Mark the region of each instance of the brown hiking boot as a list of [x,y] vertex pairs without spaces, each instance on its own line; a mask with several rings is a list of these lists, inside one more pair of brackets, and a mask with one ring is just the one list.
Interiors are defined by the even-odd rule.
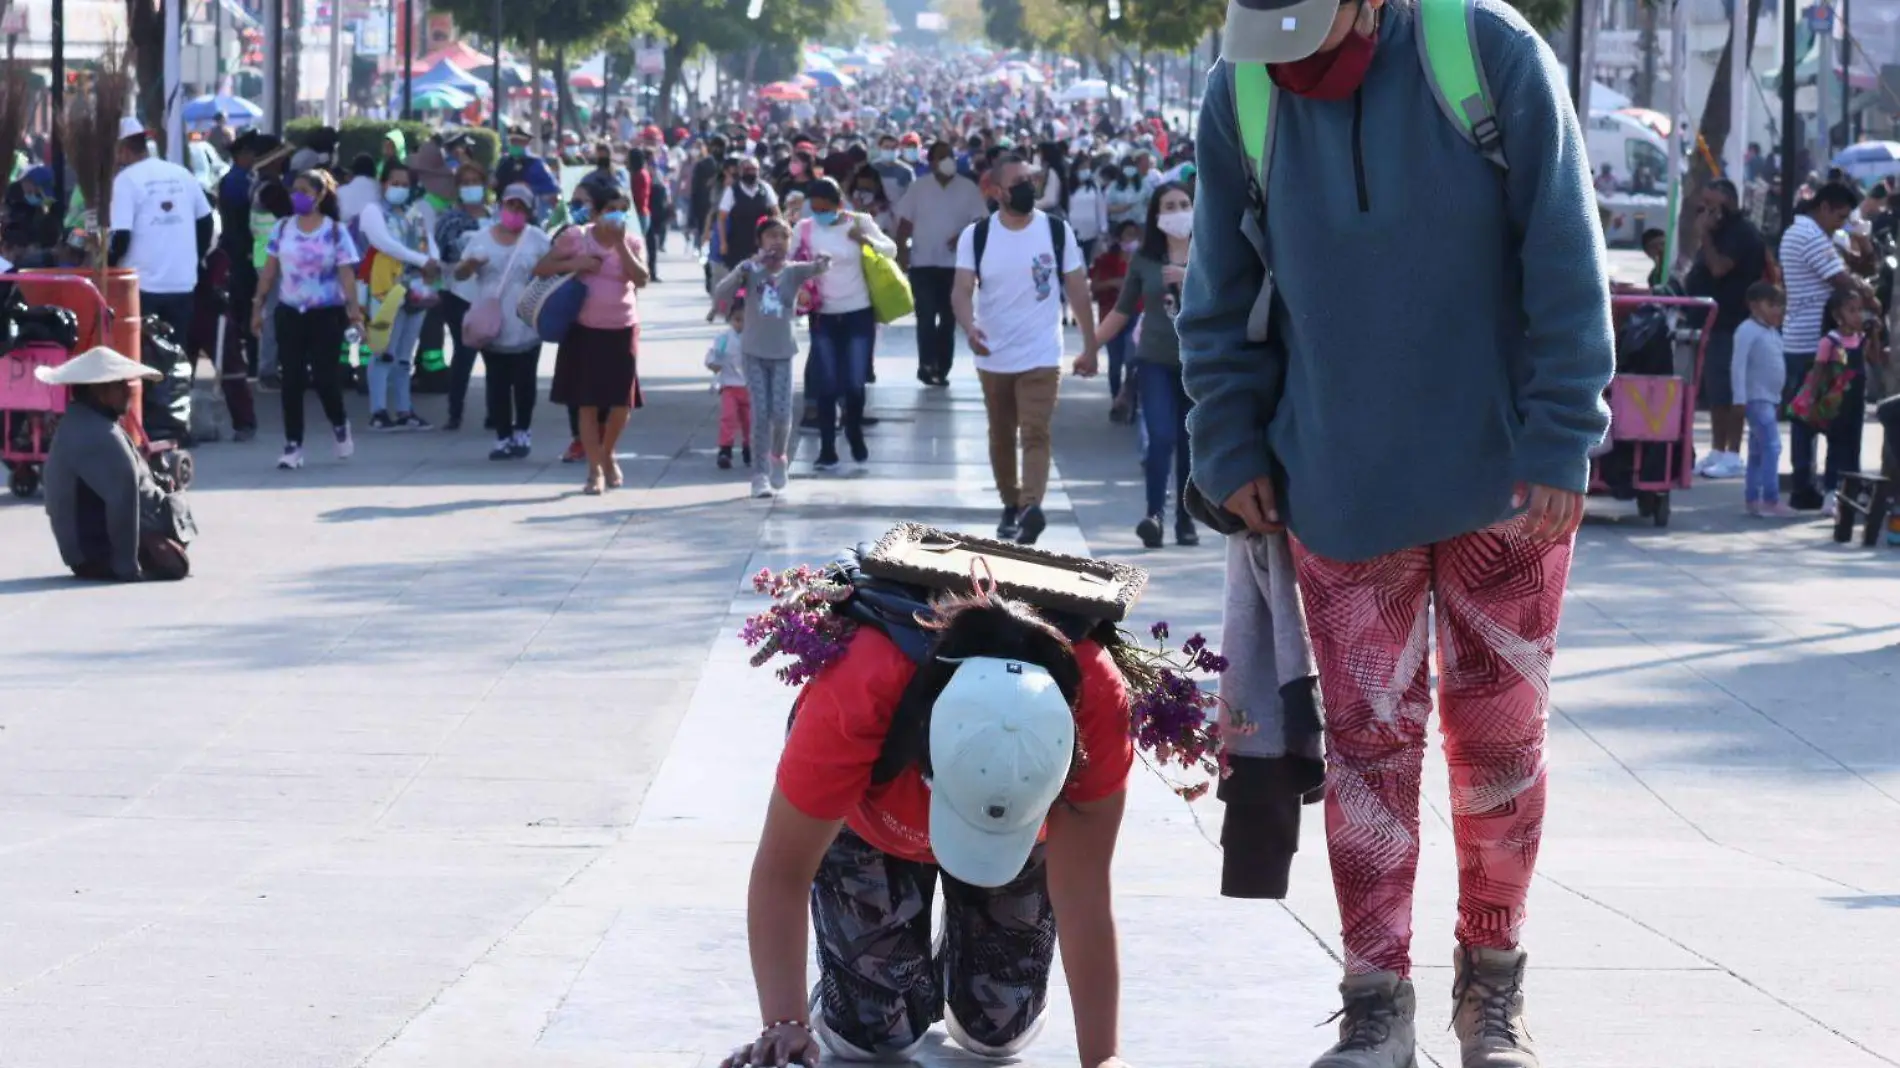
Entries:
[[1461,1044],[1462,1068],[1541,1068],[1524,1018],[1523,980],[1528,956],[1522,949],[1506,950],[1460,947],[1455,956],[1454,1007],[1453,1028]]
[[1416,1000],[1413,984],[1390,971],[1349,977],[1339,987],[1345,1004],[1333,1019],[1339,1019],[1340,1041],[1314,1063],[1313,1068],[1416,1068],[1415,1020]]

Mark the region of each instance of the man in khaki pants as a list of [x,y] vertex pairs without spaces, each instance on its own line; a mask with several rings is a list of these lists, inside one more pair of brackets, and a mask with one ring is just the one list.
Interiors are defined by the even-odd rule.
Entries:
[[1033,545],[1047,526],[1042,507],[1051,463],[1051,422],[1058,394],[1063,354],[1062,299],[1065,293],[1082,332],[1086,347],[1076,362],[1077,374],[1094,375],[1097,345],[1083,257],[1068,225],[1035,209],[1036,194],[1029,166],[1018,156],[1004,155],[992,167],[986,192],[1003,206],[999,212],[966,228],[958,240],[953,304],[956,317],[967,334],[982,385],[988,418],[991,465],[1004,508],[997,536]]

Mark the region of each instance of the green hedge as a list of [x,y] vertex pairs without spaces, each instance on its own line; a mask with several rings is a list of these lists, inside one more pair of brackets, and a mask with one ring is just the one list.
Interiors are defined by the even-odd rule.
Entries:
[[[437,128],[427,123],[408,121],[397,122],[359,118],[345,119],[338,128],[339,140],[336,162],[345,167],[356,154],[365,153],[380,158],[380,147],[386,133],[392,129],[400,129],[411,152],[435,133]],[[468,134],[474,142],[476,158],[491,170],[501,155],[500,138],[490,127],[463,127],[456,132]],[[313,118],[301,118],[288,123],[285,136],[290,143],[302,146],[322,122]]]

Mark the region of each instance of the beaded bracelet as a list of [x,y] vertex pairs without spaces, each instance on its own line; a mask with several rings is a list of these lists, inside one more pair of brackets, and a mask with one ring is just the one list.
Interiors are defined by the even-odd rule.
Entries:
[[762,1036],[780,1027],[787,1026],[796,1026],[810,1034],[812,1029],[809,1023],[796,1019],[785,1019],[770,1023],[763,1028],[761,1032]]

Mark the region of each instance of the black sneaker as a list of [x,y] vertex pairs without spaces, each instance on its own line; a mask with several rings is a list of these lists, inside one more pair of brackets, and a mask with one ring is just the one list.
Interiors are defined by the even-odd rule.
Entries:
[[463,420],[461,415],[457,414],[451,414],[440,427],[443,432],[455,432],[461,429]]
[[1161,519],[1158,515],[1150,515],[1141,520],[1135,529],[1144,547],[1148,549],[1159,549],[1164,547],[1165,542],[1163,525]]
[[1200,537],[1197,529],[1192,519],[1184,517],[1177,520],[1175,537],[1177,545],[1184,547],[1194,547],[1200,545]]
[[1003,508],[996,536],[1003,541],[1015,541],[1022,534],[1021,510],[1013,506]]
[[1039,505],[1033,505],[1023,511],[1021,525],[1021,533],[1017,540],[1019,544],[1034,545],[1047,527],[1047,522],[1043,512]]
[[932,386],[937,384],[936,377],[936,373],[933,369],[926,367],[920,367],[917,372],[917,378],[919,382],[927,386]]
[[258,381],[258,390],[266,392],[281,392],[282,386],[281,375],[275,372],[261,375]]
[[518,458],[514,451],[514,442],[510,439],[498,439],[489,454],[489,459],[493,461],[504,461]]
[[879,418],[867,415],[860,418],[860,426],[866,428],[874,427],[880,424]]
[[1789,501],[1791,508],[1798,511],[1820,511],[1823,507],[1825,500],[1821,492],[1811,487],[1795,490],[1790,496]]
[[378,411],[371,414],[368,423],[368,428],[373,431],[388,432],[397,429],[397,424],[386,411]]
[[741,457],[743,464],[749,468],[753,465],[753,453],[750,445],[742,446],[742,452]]
[[719,449],[716,460],[717,467],[721,470],[728,470],[732,468],[733,462],[733,454],[731,446],[724,446]]
[[814,463],[814,471],[824,473],[835,471],[840,466],[840,460],[835,450],[822,451]]

